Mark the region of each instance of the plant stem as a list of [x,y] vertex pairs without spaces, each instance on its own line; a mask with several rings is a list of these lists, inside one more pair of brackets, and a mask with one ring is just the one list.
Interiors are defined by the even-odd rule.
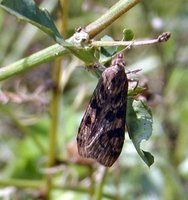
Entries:
[[43,189],[44,187],[44,182],[39,180],[31,180],[33,181],[29,180],[13,179],[6,179],[4,180],[0,179],[0,186],[6,187],[7,186],[14,186],[18,188],[28,188],[39,189]]
[[46,62],[53,60],[58,57],[64,55],[67,51],[66,49],[58,44],[55,44],[45,49],[33,54],[18,61],[5,67],[0,68],[0,80],[3,80],[12,76],[20,73],[33,68],[34,67]]
[[95,193],[92,200],[102,200],[103,196],[103,187],[105,183],[105,179],[108,171],[108,168],[101,166],[100,167],[100,174],[101,172],[100,176],[100,180],[98,181],[99,183],[97,185],[97,189],[96,187]]
[[102,46],[123,46],[127,47],[128,46],[132,47],[139,46],[150,45],[162,42],[166,42],[170,37],[170,33],[166,32],[162,34],[157,38],[155,39],[150,39],[135,41],[137,40],[129,41],[92,41],[91,44],[93,46],[99,47]]
[[[52,75],[56,87],[53,89],[52,98],[50,106],[50,124],[51,122],[49,133],[49,145],[48,160],[47,167],[52,167],[55,163],[56,157],[55,159],[56,154],[57,138],[58,131],[59,117],[59,105],[61,94],[61,86],[62,70],[61,66],[62,60],[60,57],[55,60],[53,68]],[[59,10],[61,13],[58,23],[59,30],[62,35],[65,36],[66,29],[66,25],[65,21],[67,21],[68,17],[67,18],[68,12],[68,0],[59,0],[60,8]],[[46,179],[46,195],[49,200],[51,197],[50,193],[51,193],[52,186],[53,182],[51,175],[47,174]]]
[[[5,67],[0,68],[0,80],[3,80],[10,77],[14,75],[30,69],[40,64],[45,63],[65,54],[66,50],[61,46],[57,44],[52,46],[31,55]],[[94,22],[90,24],[86,27],[86,32],[88,32],[90,39],[92,38],[101,32],[107,27],[111,24],[119,17],[129,10],[130,9],[135,5],[141,1],[139,0],[120,0],[110,9],[107,12]],[[69,41],[70,37],[67,41]]]
[[110,25],[117,19],[126,12],[133,7],[138,3],[141,1],[139,0],[119,0],[115,5],[110,8],[107,12],[95,21],[87,26],[85,29],[85,31],[89,34],[90,38],[92,38],[96,36],[98,34],[103,30],[105,29]]

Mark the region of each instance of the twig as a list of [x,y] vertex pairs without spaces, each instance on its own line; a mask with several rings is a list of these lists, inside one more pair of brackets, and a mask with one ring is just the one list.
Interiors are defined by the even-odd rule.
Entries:
[[154,44],[162,42],[167,42],[171,35],[169,32],[164,32],[155,39],[140,40],[138,41],[135,40],[131,41],[93,41],[91,42],[91,46],[97,47],[106,46],[122,46],[129,47],[142,46]]
[[139,0],[119,0],[116,4],[111,7],[107,12],[95,21],[87,26],[85,29],[85,30],[89,35],[90,39],[94,37],[98,34],[103,30],[106,28],[122,15],[133,7],[141,1]]
[[[33,54],[20,60],[5,67],[1,67],[0,70],[0,80],[3,80],[14,75],[30,69],[35,67],[42,63],[44,63],[53,60],[57,57],[61,56],[66,53],[67,53],[67,49],[64,48],[60,45],[56,44],[43,50]],[[92,38],[101,32],[118,18],[138,3],[141,1],[139,0],[120,0],[108,11],[98,19],[92,23],[88,25],[85,29],[88,34],[90,38]],[[82,61],[86,61],[86,57],[82,59],[84,60]],[[70,37],[69,39],[66,41],[70,41]]]

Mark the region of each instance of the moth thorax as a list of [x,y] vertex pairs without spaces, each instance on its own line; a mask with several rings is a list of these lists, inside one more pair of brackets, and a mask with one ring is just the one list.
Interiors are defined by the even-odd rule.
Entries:
[[118,54],[116,58],[112,61],[112,66],[114,66],[118,65],[120,67],[125,67],[126,64],[123,58],[123,54],[121,53],[119,54]]

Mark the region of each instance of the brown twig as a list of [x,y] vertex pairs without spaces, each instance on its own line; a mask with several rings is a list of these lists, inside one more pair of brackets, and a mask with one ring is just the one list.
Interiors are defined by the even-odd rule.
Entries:
[[154,44],[162,42],[167,42],[171,35],[169,32],[164,32],[155,39],[138,40],[128,41],[93,41],[91,42],[91,46],[99,47],[102,46],[122,46],[129,47],[142,46]]

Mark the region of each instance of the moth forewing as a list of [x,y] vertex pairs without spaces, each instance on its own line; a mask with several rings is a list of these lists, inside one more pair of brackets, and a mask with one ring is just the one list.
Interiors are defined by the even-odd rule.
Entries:
[[123,146],[124,140],[125,124],[127,96],[128,86],[128,82],[126,74],[124,70],[124,63],[121,53],[117,58],[113,60],[111,66],[104,71],[95,89],[91,99],[88,105],[85,113],[80,125],[77,137],[77,141],[78,151],[81,156],[88,158],[92,158],[97,160],[101,164],[109,167],[116,161],[120,154]]

